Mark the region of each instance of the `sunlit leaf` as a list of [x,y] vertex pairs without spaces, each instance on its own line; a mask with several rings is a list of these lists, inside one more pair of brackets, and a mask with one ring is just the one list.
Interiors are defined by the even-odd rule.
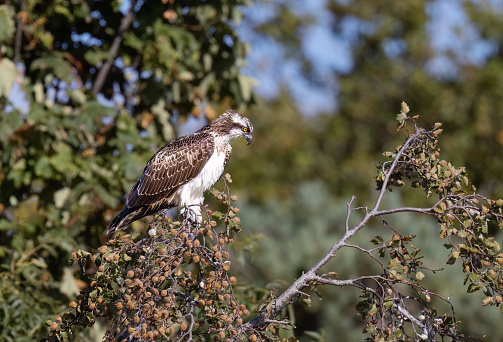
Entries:
[[[3,75],[0,79],[0,97],[8,97],[12,89],[14,83],[19,76],[20,73],[15,64],[9,59],[4,57],[0,61],[0,75]],[[0,7],[6,7],[4,5]],[[1,14],[1,8],[0,10],[0,16]],[[0,20],[1,23],[1,17]]]
[[15,26],[13,18],[13,10],[11,6],[7,5],[0,5],[0,42],[5,42],[11,40],[14,34],[15,30]]

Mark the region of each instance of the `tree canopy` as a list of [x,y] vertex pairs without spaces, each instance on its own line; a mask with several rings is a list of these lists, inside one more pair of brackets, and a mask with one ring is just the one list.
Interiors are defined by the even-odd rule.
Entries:
[[[463,336],[503,338],[499,330],[501,301],[501,235],[498,225],[501,192],[503,129],[499,106],[503,63],[501,57],[503,15],[493,2],[462,1],[451,5],[465,17],[452,39],[460,44],[457,49],[436,44],[443,1],[323,1],[321,16],[307,15],[296,6],[302,2],[266,1],[253,3],[259,14],[247,16],[249,1],[147,1],[19,0],[0,3],[0,341],[30,341],[48,336],[97,340],[108,330],[109,338],[154,332],[185,339],[190,336],[222,338],[328,340],[362,338],[362,328],[370,339],[431,338],[425,330],[456,340]],[[255,139],[250,149],[235,145],[228,171],[233,177],[213,190],[207,225],[192,233],[183,221],[153,221],[156,236],[144,236],[146,221],[137,222],[123,237],[105,243],[104,231],[148,159],[164,143],[176,137],[177,124],[190,115],[212,119],[230,107],[246,113],[253,122]],[[260,100],[252,92],[253,79],[242,74],[250,48],[262,45],[274,59],[270,42],[276,42],[282,52],[274,67],[295,62],[297,74],[283,81],[279,96]],[[435,146],[423,146],[425,154],[396,161],[406,168],[388,168],[403,145],[403,135],[397,134],[395,116],[403,99],[411,106],[419,126],[424,126]],[[382,202],[387,208],[416,207],[428,212],[423,221],[406,214],[372,218],[350,240],[340,239],[359,222],[374,197],[390,171],[386,186],[395,191]],[[346,63],[317,63],[313,52],[305,49],[308,29],[322,22],[332,40],[345,48]],[[334,110],[311,117],[301,110],[304,94],[290,91],[299,82],[327,95],[327,102],[336,103]],[[471,183],[478,189],[475,197],[464,197],[457,202],[418,195],[422,189],[436,194],[440,181],[451,182],[448,191],[460,190],[451,176],[459,177],[464,192]],[[307,272],[338,242],[346,248],[336,249],[339,262],[320,273]],[[418,133],[403,106],[398,118],[409,123],[401,132]],[[238,34],[240,22],[255,34],[247,44]],[[63,335],[78,325],[85,327],[94,324],[92,329],[75,330],[75,335]],[[408,299],[411,295],[417,306],[404,313]],[[140,303],[146,315],[134,320]],[[443,298],[419,291],[421,285]],[[240,197],[238,203],[231,199],[230,189]],[[437,140],[441,121],[446,132]],[[115,319],[110,326],[101,319]],[[174,308],[164,313],[165,303]]]
[[[78,247],[88,249],[100,245],[105,227],[153,151],[175,137],[174,123],[189,112],[212,119],[224,108],[244,108],[252,99],[248,79],[240,74],[239,68],[244,62],[247,45],[239,40],[234,28],[241,18],[240,6],[246,1],[227,1],[194,3],[190,1],[36,1],[23,0],[0,4],[0,110],[0,213],[0,256],[1,260],[0,297],[4,312],[1,319],[0,339],[22,341],[44,336],[46,329],[43,322],[51,318],[76,291],[73,276],[74,272],[66,262]],[[29,110],[12,104],[24,98]]]
[[[489,195],[497,195],[503,191],[499,176],[502,165],[501,158],[494,158],[501,151],[503,130],[501,114],[497,109],[501,98],[502,43],[501,30],[503,17],[499,6],[492,2],[477,3],[469,0],[453,3],[442,1],[409,1],[398,4],[393,1],[377,1],[358,0],[342,2],[334,0],[324,2],[314,11],[302,10],[307,6],[299,2],[269,1],[263,2],[268,15],[251,15],[245,18],[246,23],[254,28],[250,37],[251,45],[259,47],[262,54],[255,58],[256,67],[271,65],[267,73],[273,73],[280,87],[289,97],[281,100],[273,99],[277,106],[274,115],[262,116],[256,120],[269,120],[267,126],[273,125],[276,117],[282,120],[296,110],[284,103],[297,104],[310,101],[307,95],[292,87],[301,82],[325,95],[327,103],[335,99],[336,106],[320,122],[316,117],[305,119],[305,124],[295,123],[308,129],[304,144],[312,144],[308,137],[311,133],[321,141],[315,146],[322,149],[324,155],[330,155],[345,176],[352,177],[351,170],[365,173],[362,163],[375,153],[383,151],[387,143],[393,141],[395,128],[389,114],[395,112],[396,104],[405,101],[429,124],[440,121],[451,134],[441,142],[446,158],[466,167],[473,176],[474,183]],[[310,32],[321,28],[331,44],[337,46],[338,50],[328,49],[324,45],[306,47]],[[342,189],[348,183],[336,172],[333,178],[322,177],[336,189]],[[317,157],[319,149],[313,148],[314,152],[298,159],[300,164],[308,164],[309,156]],[[282,65],[294,66],[296,73],[280,72]],[[318,164],[315,173],[323,172],[324,164]],[[263,41],[269,42],[265,49],[260,47]],[[279,113],[278,107],[282,107],[285,114]],[[326,163],[327,169],[331,170],[333,165]],[[278,64],[273,58],[278,58],[282,61]],[[347,174],[344,169],[349,164]]]

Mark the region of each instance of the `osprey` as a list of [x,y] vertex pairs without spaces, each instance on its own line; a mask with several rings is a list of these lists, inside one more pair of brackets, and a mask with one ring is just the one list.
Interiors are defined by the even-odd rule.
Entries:
[[148,162],[141,177],[136,181],[127,197],[126,205],[110,224],[107,231],[108,235],[117,230],[123,229],[136,220],[164,209],[168,209],[178,206],[184,207],[195,206],[190,211],[199,223],[201,217],[200,206],[204,201],[203,192],[209,189],[221,176],[230,158],[232,149],[231,142],[233,138],[245,137],[249,145],[252,141],[253,127],[249,119],[232,110],[228,110],[220,117],[193,134],[183,136],[172,141],[160,149]]

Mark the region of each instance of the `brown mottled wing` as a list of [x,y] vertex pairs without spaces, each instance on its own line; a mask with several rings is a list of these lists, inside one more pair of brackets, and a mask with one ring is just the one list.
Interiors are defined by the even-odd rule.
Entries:
[[174,140],[163,147],[153,156],[147,164],[141,177],[134,185],[129,194],[127,200],[127,206],[130,208],[139,206],[152,204],[162,199],[170,198],[180,186],[188,182],[197,176],[211,156],[214,151],[214,139],[209,133],[202,132]]

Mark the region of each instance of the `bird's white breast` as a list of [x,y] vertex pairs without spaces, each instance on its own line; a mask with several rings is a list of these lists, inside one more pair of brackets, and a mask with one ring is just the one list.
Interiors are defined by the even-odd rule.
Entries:
[[202,204],[204,199],[203,195],[204,191],[208,190],[211,186],[217,182],[224,170],[226,153],[225,150],[216,149],[215,151],[201,171],[196,177],[179,188],[176,193],[176,199],[180,206],[187,206],[197,204]]

